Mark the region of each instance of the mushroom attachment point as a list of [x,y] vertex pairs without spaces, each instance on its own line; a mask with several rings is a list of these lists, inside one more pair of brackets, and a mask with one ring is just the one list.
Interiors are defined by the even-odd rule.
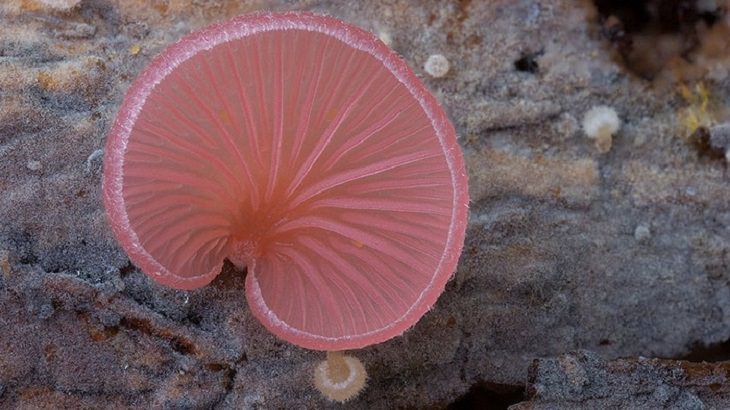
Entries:
[[327,359],[323,361],[315,368],[314,377],[314,382],[315,386],[324,396],[330,400],[338,402],[344,402],[355,397],[362,391],[366,384],[367,378],[367,374],[361,361],[354,357],[345,355],[341,352],[327,352]]

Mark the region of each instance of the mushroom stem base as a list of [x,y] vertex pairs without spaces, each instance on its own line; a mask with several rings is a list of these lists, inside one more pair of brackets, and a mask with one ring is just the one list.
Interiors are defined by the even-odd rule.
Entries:
[[347,356],[340,352],[327,352],[327,359],[319,364],[315,370],[314,375],[314,383],[316,388],[326,397],[330,400],[340,402],[344,402],[352,398],[357,396],[364,387],[367,379],[367,374],[361,361],[351,356]]

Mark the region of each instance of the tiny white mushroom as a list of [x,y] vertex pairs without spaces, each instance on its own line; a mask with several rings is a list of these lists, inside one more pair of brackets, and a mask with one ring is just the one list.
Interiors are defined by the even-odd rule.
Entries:
[[450,64],[447,58],[440,54],[434,54],[430,55],[424,65],[424,69],[426,73],[435,78],[440,78],[445,76],[449,72],[450,68]]
[[393,40],[391,35],[390,32],[384,29],[379,29],[376,34],[381,41],[387,45],[387,46],[392,47],[393,43]]
[[583,129],[588,137],[595,140],[595,144],[600,153],[605,153],[611,149],[612,141],[612,137],[620,127],[621,122],[616,112],[613,108],[606,106],[595,106],[588,111],[584,116],[582,124]]
[[651,232],[650,228],[647,224],[643,223],[640,223],[642,224],[637,225],[634,232],[634,238],[638,241],[645,241],[651,237]]
[[316,388],[328,399],[336,402],[344,402],[356,396],[362,391],[365,386],[367,378],[367,374],[363,365],[357,358],[345,355],[341,352],[327,352],[327,359],[319,364],[315,370],[314,375],[314,383]]

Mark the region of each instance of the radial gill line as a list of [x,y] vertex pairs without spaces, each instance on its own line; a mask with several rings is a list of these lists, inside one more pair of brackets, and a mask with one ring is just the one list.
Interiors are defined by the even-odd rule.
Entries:
[[[398,275],[399,271],[393,266],[386,265],[383,261],[383,255],[371,253],[358,252],[356,248],[346,246],[345,242],[341,241],[333,242],[331,245],[336,254],[346,255],[354,259],[362,272],[367,272],[366,276],[362,276],[359,280],[366,282],[373,289],[377,289],[377,294],[381,295],[383,301],[389,299],[393,301],[401,301],[405,306],[409,302],[403,302],[403,296],[409,297],[412,295],[404,295],[403,290],[413,286],[412,282],[403,281],[405,275]],[[382,302],[376,308],[388,306],[388,310],[392,317],[397,316],[395,311],[390,307],[393,305]],[[387,279],[384,275],[388,275]]]
[[[220,198],[235,202],[237,197],[220,185],[212,183],[209,178],[199,176],[198,174],[181,170],[168,170],[159,168],[155,170],[155,177],[158,181],[179,182],[181,178],[185,180],[186,185],[193,185],[200,190],[203,186],[206,190],[215,194]],[[142,169],[139,170],[131,169],[126,170],[125,178],[132,178],[136,177],[143,178],[149,178],[149,171]]]
[[289,201],[291,208],[294,208],[311,199],[318,195],[344,184],[349,184],[364,178],[373,176],[419,161],[439,156],[441,154],[427,154],[416,152],[417,153],[406,154],[390,158],[352,170],[341,172],[332,176],[319,181],[300,193]]
[[[220,173],[225,174],[230,180],[237,181],[236,177],[222,160],[205,149],[194,144],[186,142],[180,138],[172,138],[165,130],[161,130],[151,122],[145,119],[141,119],[137,122],[144,125],[136,128],[137,132],[144,133],[155,138],[166,141],[170,144],[184,149],[204,159],[215,167]],[[184,115],[178,112],[176,108],[170,106],[172,115],[177,116],[181,115],[180,120],[185,122]],[[195,130],[200,137],[200,130]],[[195,129],[194,125],[188,127]]]
[[[337,287],[347,293],[347,297],[350,301],[350,305],[358,309],[361,317],[367,317],[368,313],[362,303],[361,298],[357,295],[364,295],[374,304],[383,307],[387,307],[386,299],[380,293],[364,276],[368,274],[362,271],[344,258],[340,253],[333,251],[331,247],[312,237],[308,237],[308,241],[300,241],[301,244],[308,248],[315,254],[324,256],[323,260],[331,266],[334,277],[331,279]],[[357,293],[350,283],[352,283],[361,291]],[[346,275],[345,272],[358,272],[353,275]],[[355,323],[351,323],[353,329],[356,328]]]
[[319,216],[308,216],[292,220],[273,228],[273,234],[279,234],[298,229],[306,228],[317,229],[336,234],[348,240],[361,243],[383,254],[417,267],[420,270],[425,270],[422,262],[409,253],[402,250],[398,244],[387,239],[364,231],[358,228],[333,220],[323,218]]
[[[302,236],[299,240],[299,244],[313,253],[312,254],[326,256],[322,260],[324,265],[329,265],[330,271],[327,276],[328,282],[332,283],[334,289],[348,301],[347,307],[360,311],[360,317],[367,317],[365,310],[356,294],[353,290],[343,279],[343,269],[348,267],[344,259],[332,259],[326,257],[330,254],[317,252],[323,248],[315,238],[307,236]],[[353,315],[349,315],[350,324],[350,329],[357,329],[356,324],[353,320]],[[337,260],[346,264],[338,266],[333,262]]]
[[[253,176],[248,168],[246,160],[238,145],[231,134],[224,129],[224,124],[211,112],[209,117],[213,117],[219,127],[225,131],[221,135],[228,149],[234,152],[238,160],[238,164],[248,180],[248,186],[241,183],[236,178],[236,181],[243,192],[252,191],[252,195],[247,195],[251,207],[255,207],[258,202],[258,191]],[[218,76],[214,75],[213,70],[207,59],[202,59],[203,63],[202,67],[206,74],[217,98],[221,103],[226,113],[233,113],[228,104],[227,100],[221,93],[216,85]]]
[[371,211],[419,213],[421,214],[449,216],[451,214],[449,210],[444,210],[443,207],[420,202],[414,202],[402,200],[387,200],[379,198],[372,198],[360,197],[355,200],[351,198],[328,198],[316,199],[309,207],[309,209],[332,208],[354,210],[367,210]]
[[[335,119],[327,128],[324,133],[328,137],[320,137],[319,141],[310,153],[302,166],[297,171],[293,180],[289,185],[285,192],[287,197],[291,196],[311,170],[318,157],[320,156],[329,143],[334,134],[332,130],[334,123],[334,131],[346,118],[345,114],[354,106],[354,101],[351,101],[344,110],[340,111]],[[327,94],[327,101],[321,106],[326,107],[332,107],[332,101],[337,94],[343,83],[346,77],[344,74],[339,76],[336,84]],[[356,54],[349,49],[346,66],[350,64]]]
[[281,158],[283,141],[284,115],[285,88],[283,71],[284,51],[279,42],[277,42],[279,56],[274,68],[275,76],[273,93],[275,97],[274,106],[273,123],[273,144],[269,170],[264,202],[269,203],[273,195],[277,183]]
[[300,116],[295,134],[289,164],[297,164],[302,146],[307,136],[314,106],[314,102],[315,98],[318,94],[324,63],[324,53],[327,45],[330,40],[328,37],[319,49],[319,53],[314,61],[318,61],[317,74],[316,80],[310,83],[307,93],[307,99],[302,107],[308,107],[306,116]]
[[340,112],[335,120],[325,132],[324,143],[319,147],[315,147],[315,155],[313,158],[310,156],[311,161],[308,160],[305,166],[305,172],[298,175],[287,194],[291,196],[295,190],[301,186],[301,183],[306,176],[313,168],[317,163],[326,149],[329,145],[342,124],[348,117],[350,113],[357,105],[370,87],[377,77],[373,76],[368,81],[365,86],[361,88],[360,92],[353,98],[349,102],[345,109]]
[[[225,43],[226,56],[233,71],[236,82],[235,86],[239,99],[242,115],[243,122],[246,129],[246,138],[251,153],[256,153],[260,151],[260,147],[258,141],[258,130],[253,121],[253,117],[247,96],[244,95],[244,86],[239,74],[239,67],[234,58],[230,43]],[[250,188],[254,197],[255,208],[260,205],[260,197],[257,184],[253,184]],[[258,155],[251,155],[251,157],[259,169],[263,166]],[[247,162],[241,164],[252,174]]]
[[402,111],[388,113],[387,117],[384,117],[377,121],[372,123],[369,127],[348,139],[346,144],[344,144],[323,164],[323,168],[326,171],[330,171],[334,165],[340,163],[347,154],[368,141],[373,136],[394,122]]
[[[321,309],[326,305],[326,311],[331,312],[336,312],[339,310],[335,300],[335,296],[327,281],[324,281],[322,277],[316,273],[318,270],[315,265],[310,259],[303,254],[300,249],[290,248],[285,250],[285,254],[295,265],[299,267],[299,273],[305,278],[313,284],[314,288],[318,291],[322,304],[318,305],[320,309],[319,319],[321,328],[325,328],[324,321],[332,317],[325,318],[324,311]],[[343,332],[339,323],[337,325],[339,333]]]

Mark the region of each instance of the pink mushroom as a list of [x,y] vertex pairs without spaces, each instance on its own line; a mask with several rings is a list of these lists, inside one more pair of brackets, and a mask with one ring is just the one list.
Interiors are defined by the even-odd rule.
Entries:
[[441,107],[401,58],[370,33],[335,19],[306,12],[249,14],[190,34],[163,51],[136,79],[126,95],[109,134],[104,161],[104,201],[115,234],[133,262],[155,281],[174,288],[191,289],[206,285],[218,275],[226,258],[240,267],[247,266],[246,297],[255,316],[274,334],[301,347],[328,351],[358,348],[390,339],[414,325],[435,302],[455,270],[463,243],[468,211],[467,179],[455,132]]

